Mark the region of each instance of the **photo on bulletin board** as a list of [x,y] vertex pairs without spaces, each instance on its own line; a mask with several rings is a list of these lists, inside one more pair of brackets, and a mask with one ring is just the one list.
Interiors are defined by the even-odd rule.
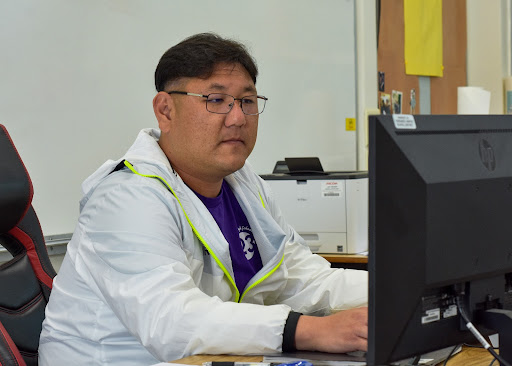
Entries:
[[393,90],[392,93],[393,109],[393,113],[396,114],[401,114],[402,112],[402,103],[403,97],[402,99],[403,94],[402,92]]
[[410,114],[415,114],[416,102],[416,94],[415,89],[411,89],[410,94]]
[[380,96],[380,113],[386,115],[392,114],[391,113],[391,103],[390,94],[385,93],[381,93]]
[[385,73],[379,71],[378,74],[378,80],[379,92],[384,92],[385,88]]
[[512,114],[512,92],[511,90],[507,90],[506,93],[506,114]]

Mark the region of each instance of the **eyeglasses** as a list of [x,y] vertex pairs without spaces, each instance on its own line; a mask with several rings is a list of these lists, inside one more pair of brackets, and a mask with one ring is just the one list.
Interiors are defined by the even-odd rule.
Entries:
[[256,115],[261,114],[264,110],[266,102],[269,99],[263,96],[253,95],[245,96],[241,98],[236,98],[230,95],[221,93],[211,93],[207,95],[192,93],[181,91],[169,91],[168,94],[178,94],[206,98],[206,108],[208,112],[219,114],[226,114],[231,111],[236,101],[240,101],[241,108],[244,114],[249,115]]

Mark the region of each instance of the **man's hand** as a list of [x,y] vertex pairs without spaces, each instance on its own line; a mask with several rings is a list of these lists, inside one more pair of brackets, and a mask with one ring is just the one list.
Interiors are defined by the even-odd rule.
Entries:
[[318,351],[336,353],[343,353],[360,350],[367,351],[368,323],[368,307],[345,310],[326,317],[318,317],[301,315],[298,321],[295,336],[295,345],[297,350],[303,350]]

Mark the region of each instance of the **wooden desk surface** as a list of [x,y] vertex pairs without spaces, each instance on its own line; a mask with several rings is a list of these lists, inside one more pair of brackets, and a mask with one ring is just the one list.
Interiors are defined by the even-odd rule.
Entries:
[[[488,366],[491,362],[493,360],[493,356],[486,350],[482,348],[478,348],[466,347],[464,346],[462,351],[453,357],[447,364],[447,366]],[[499,365],[499,363],[495,361],[494,365]]]
[[[447,364],[447,366],[485,366],[489,365],[493,358],[485,349],[464,347],[463,350],[452,358]],[[246,356],[224,355],[196,355],[173,361],[173,363],[192,365],[202,365],[203,362],[214,361],[243,362],[261,362],[264,358],[261,356]]]
[[262,356],[247,356],[225,355],[194,355],[171,362],[173,363],[191,365],[201,365],[205,362],[223,361],[230,362],[262,362],[263,358]]
[[368,256],[366,255],[353,254],[321,253],[316,253],[321,256],[327,260],[331,263],[368,263]]

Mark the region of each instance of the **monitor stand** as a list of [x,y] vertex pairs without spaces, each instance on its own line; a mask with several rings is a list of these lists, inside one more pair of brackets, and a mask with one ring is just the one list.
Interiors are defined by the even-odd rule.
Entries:
[[490,309],[480,313],[479,323],[489,329],[496,330],[499,335],[499,355],[506,361],[512,364],[512,310]]

